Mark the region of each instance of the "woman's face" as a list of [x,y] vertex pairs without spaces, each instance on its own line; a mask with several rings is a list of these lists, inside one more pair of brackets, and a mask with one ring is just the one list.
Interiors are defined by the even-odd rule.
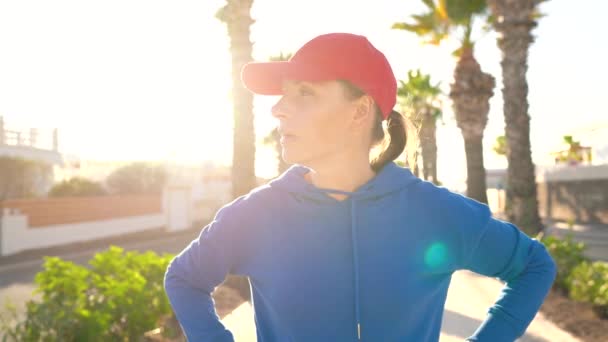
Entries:
[[315,82],[308,82],[288,80],[284,82],[283,94],[279,101],[273,106],[272,111],[273,116],[279,119],[279,131],[281,135],[282,157],[287,164],[297,163],[312,167],[330,159],[337,154],[346,152],[346,150],[365,146],[360,137],[360,123],[355,120],[357,111],[358,102],[348,99],[342,84],[337,81]]

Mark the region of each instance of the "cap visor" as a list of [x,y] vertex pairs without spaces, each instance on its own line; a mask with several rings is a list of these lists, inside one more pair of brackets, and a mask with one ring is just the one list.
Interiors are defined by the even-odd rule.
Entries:
[[323,71],[318,68],[313,68],[287,61],[275,61],[271,62],[251,62],[244,65],[241,74],[241,80],[244,86],[252,92],[261,95],[281,95],[283,92],[283,82],[287,79],[306,81],[319,81],[332,79],[329,73]]

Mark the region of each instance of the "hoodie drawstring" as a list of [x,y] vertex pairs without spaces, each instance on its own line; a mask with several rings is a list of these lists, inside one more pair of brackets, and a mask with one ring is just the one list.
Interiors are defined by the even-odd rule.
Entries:
[[353,193],[339,190],[323,188],[318,188],[316,189],[327,194],[328,192],[341,194],[348,195],[351,203],[351,231],[353,254],[354,281],[355,293],[355,311],[357,332],[357,339],[361,340],[360,308],[359,299],[359,269],[357,241],[356,216],[356,202]]
[[356,219],[355,200],[351,198],[351,224],[353,255],[353,261],[355,280],[355,310],[357,326],[357,335],[359,340],[361,340],[360,310],[359,305],[359,282],[358,263],[357,236],[356,223]]

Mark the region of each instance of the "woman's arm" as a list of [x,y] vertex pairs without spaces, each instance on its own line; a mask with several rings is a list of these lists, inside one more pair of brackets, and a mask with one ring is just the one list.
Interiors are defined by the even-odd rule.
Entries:
[[243,260],[245,250],[247,249],[246,238],[243,234],[245,229],[239,229],[242,225],[242,212],[240,208],[244,197],[239,197],[231,203],[227,204],[218,211],[213,221],[204,227],[198,237],[194,240],[170,262],[165,274],[164,286],[172,307],[181,326],[189,341],[234,342],[233,335],[220,321],[215,310],[214,303],[211,294],[215,287],[223,281],[228,273],[233,273],[239,262]]
[[511,223],[490,217],[484,227],[477,232],[471,232],[470,238],[475,239],[471,242],[472,250],[464,252],[465,258],[459,268],[467,269],[480,274],[497,278],[506,283],[502,289],[499,299],[488,309],[486,318],[474,333],[467,341],[490,342],[513,341],[522,336],[540,308],[556,277],[556,264],[545,248],[538,240],[532,239]]

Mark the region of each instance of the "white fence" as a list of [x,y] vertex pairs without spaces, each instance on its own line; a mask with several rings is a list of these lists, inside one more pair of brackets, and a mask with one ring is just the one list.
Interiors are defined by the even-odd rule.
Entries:
[[90,221],[31,227],[28,222],[28,217],[17,210],[7,208],[3,209],[0,218],[0,256],[11,255],[25,250],[43,248],[103,238],[154,229],[163,228],[167,231],[177,231],[192,228],[194,223],[210,219],[226,199],[222,197],[215,200],[206,199],[199,195],[202,191],[186,186],[172,186],[165,189],[162,196],[162,208],[160,212],[141,215]]

